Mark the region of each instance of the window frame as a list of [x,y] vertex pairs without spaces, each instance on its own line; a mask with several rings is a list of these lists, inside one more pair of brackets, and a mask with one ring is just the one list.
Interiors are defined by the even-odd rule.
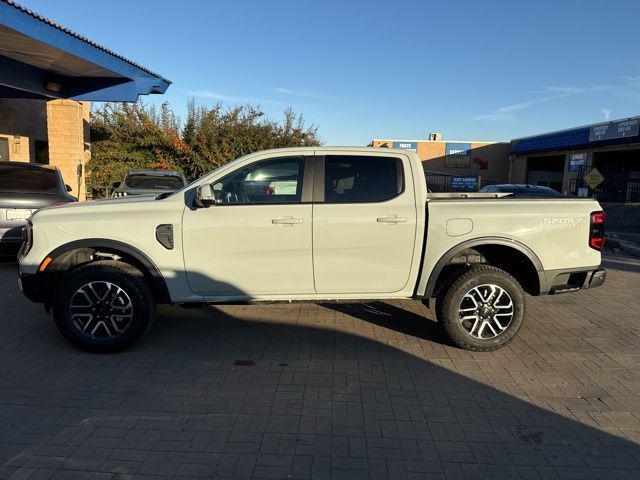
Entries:
[[[389,202],[401,196],[406,190],[407,183],[403,159],[399,157],[391,155],[369,155],[359,152],[352,154],[328,154],[315,157],[315,169],[313,195],[313,202],[328,205],[368,204],[380,204]],[[325,159],[330,156],[333,157],[364,157],[392,159],[396,161],[397,181],[401,183],[400,187],[396,195],[382,200],[329,202],[325,201]]]
[[300,200],[291,202],[258,202],[236,203],[214,203],[215,207],[267,206],[300,205],[312,203],[314,172],[314,164],[312,156],[298,155],[284,156],[278,156],[261,159],[241,166],[210,182],[212,189],[214,184],[220,182],[229,175],[233,175],[240,170],[249,166],[271,163],[278,161],[289,161],[302,160],[300,176],[302,186],[301,191]]

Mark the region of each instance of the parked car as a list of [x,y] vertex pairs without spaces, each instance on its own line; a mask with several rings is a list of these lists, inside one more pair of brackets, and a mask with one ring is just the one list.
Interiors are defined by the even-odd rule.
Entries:
[[435,314],[454,345],[477,351],[494,350],[512,341],[524,322],[526,295],[559,294],[602,285],[606,272],[600,267],[604,235],[604,215],[597,201],[586,198],[550,198],[536,203],[506,194],[476,193],[428,193],[421,160],[417,153],[396,149],[307,147],[256,152],[225,165],[171,195],[64,206],[36,212],[29,221],[19,263],[20,282],[25,295],[50,310],[62,335],[75,346],[93,352],[111,352],[124,349],[139,339],[153,323],[156,303],[193,304],[274,301],[331,301],[414,298],[429,301],[435,297]]
[[156,169],[139,169],[128,171],[122,183],[118,182],[114,184],[114,188],[113,197],[122,197],[134,195],[155,195],[174,191],[184,187],[187,183],[184,177],[181,173],[175,171]]
[[2,253],[15,255],[22,241],[22,231],[27,220],[37,209],[64,204],[77,201],[77,199],[69,194],[72,188],[65,184],[58,169],[50,166],[27,163],[13,162],[0,162],[0,244]]
[[545,186],[526,184],[499,184],[497,185],[489,185],[480,189],[479,192],[484,193],[510,193],[520,198],[556,198],[563,197],[563,195],[555,190]]

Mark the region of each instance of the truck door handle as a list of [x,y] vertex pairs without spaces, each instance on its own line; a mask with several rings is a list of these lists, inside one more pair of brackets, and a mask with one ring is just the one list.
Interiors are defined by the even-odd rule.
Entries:
[[271,220],[272,225],[273,224],[284,225],[291,225],[304,223],[302,218],[286,217],[279,217]]
[[379,223],[394,224],[407,222],[407,218],[405,217],[400,217],[396,215],[391,216],[379,217],[377,219],[378,224]]

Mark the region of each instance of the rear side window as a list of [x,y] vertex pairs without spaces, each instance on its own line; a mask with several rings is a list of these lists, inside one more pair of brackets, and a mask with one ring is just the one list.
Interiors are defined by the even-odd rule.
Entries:
[[58,191],[58,179],[55,170],[50,170],[38,168],[17,168],[10,166],[0,166],[0,190],[11,191],[31,191],[54,192]]
[[403,192],[403,172],[401,159],[391,157],[367,156],[330,156],[325,156],[325,203],[349,203],[380,202],[388,200]]

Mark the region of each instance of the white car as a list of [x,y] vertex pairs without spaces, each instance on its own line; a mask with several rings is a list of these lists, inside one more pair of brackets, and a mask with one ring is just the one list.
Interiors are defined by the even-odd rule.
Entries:
[[532,295],[568,292],[602,284],[606,273],[600,267],[604,233],[604,215],[598,202],[585,198],[519,199],[506,194],[429,194],[419,155],[405,150],[325,147],[272,150],[247,155],[208,174],[177,192],[151,197],[114,199],[40,210],[28,222],[19,263],[20,282],[25,295],[50,310],[60,331],[72,344],[92,352],[110,352],[125,349],[141,337],[153,322],[156,303],[197,304],[249,301],[312,301],[435,298],[436,316],[453,342],[462,348],[491,351],[512,341],[524,321],[525,293]]

